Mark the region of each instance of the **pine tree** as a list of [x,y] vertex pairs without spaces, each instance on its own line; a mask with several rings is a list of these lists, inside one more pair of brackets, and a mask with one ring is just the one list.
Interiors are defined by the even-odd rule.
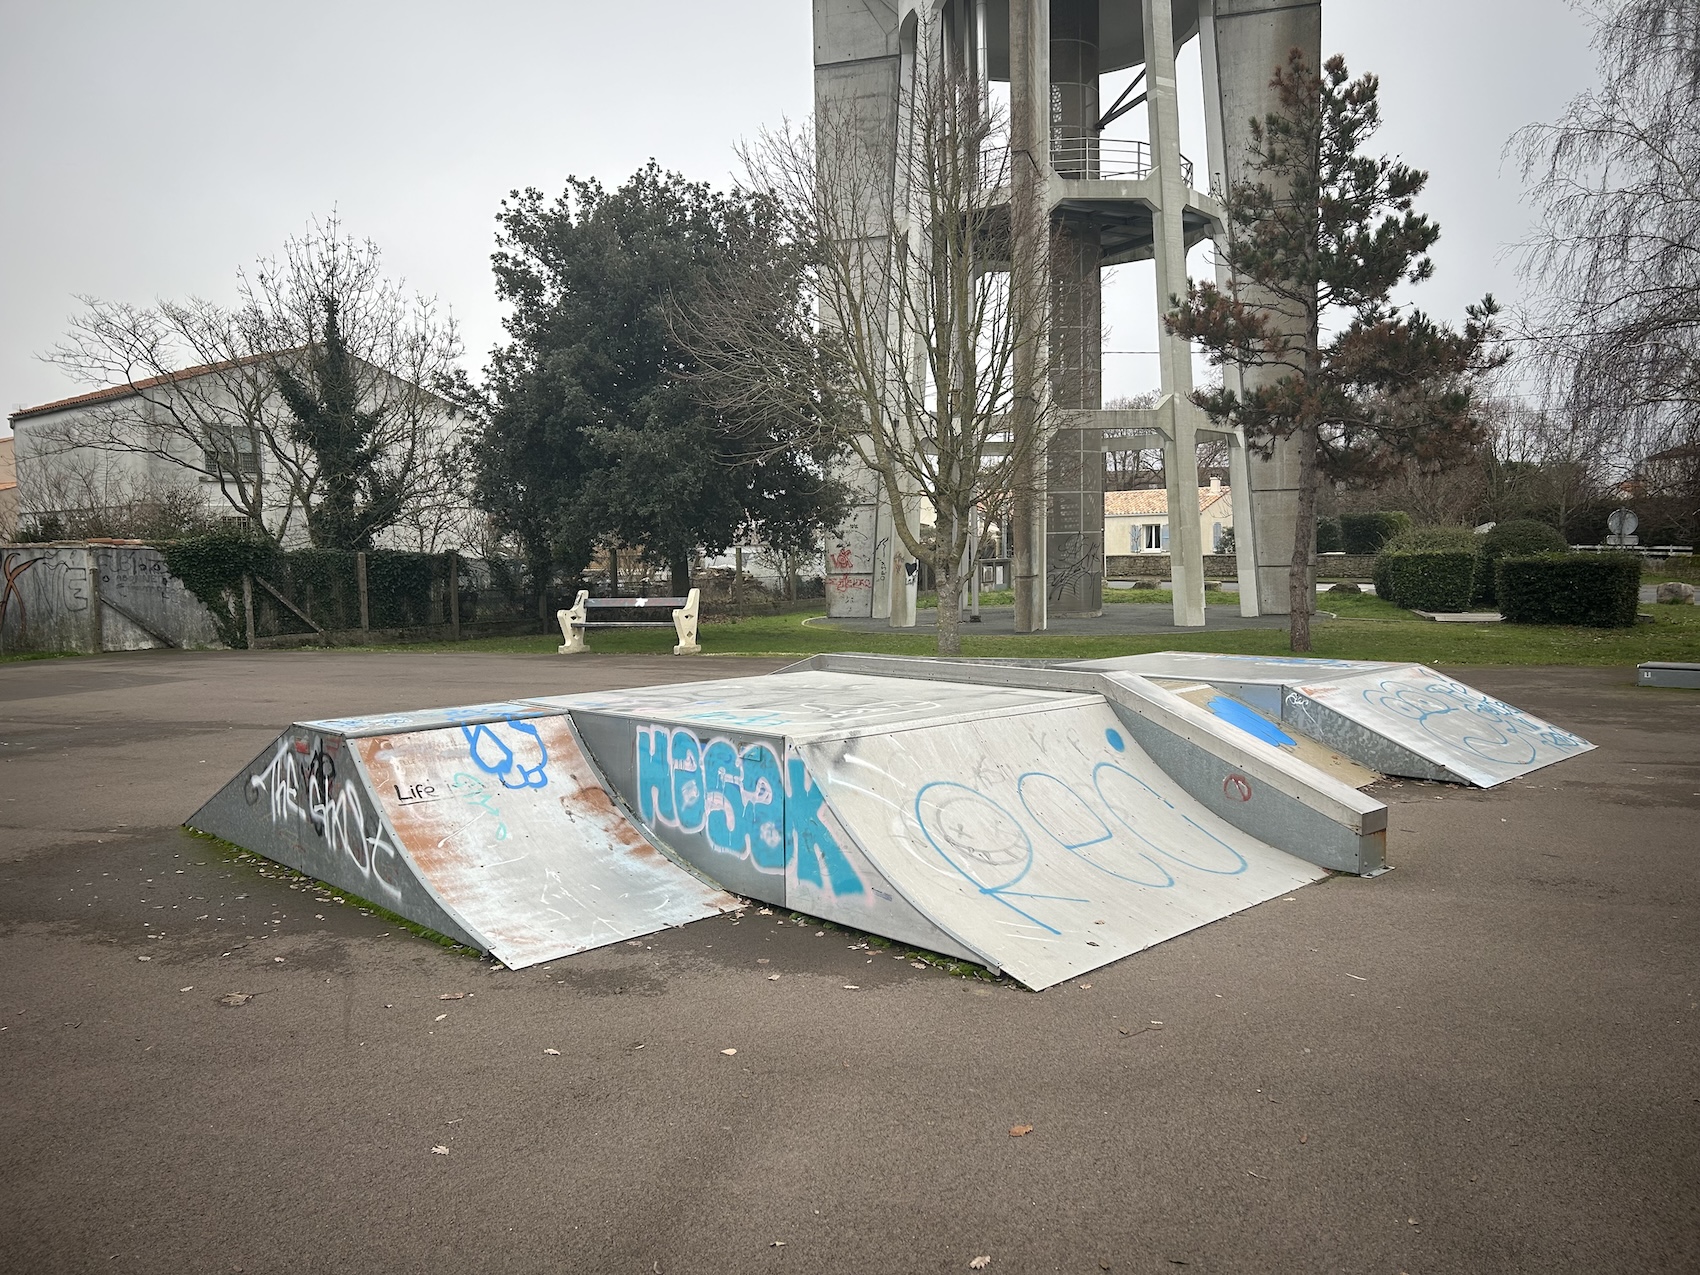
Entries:
[[1493,350],[1498,308],[1491,295],[1472,307],[1460,332],[1392,300],[1395,287],[1429,279],[1439,227],[1412,209],[1428,175],[1392,159],[1359,153],[1380,124],[1375,75],[1349,80],[1345,61],[1337,55],[1317,75],[1294,49],[1272,80],[1281,108],[1253,124],[1247,178],[1234,184],[1225,201],[1230,234],[1218,248],[1236,283],[1228,289],[1193,282],[1166,320],[1171,330],[1199,343],[1214,366],[1237,365],[1246,371],[1246,385],[1196,392],[1193,398],[1215,421],[1242,426],[1249,446],[1269,449],[1277,439],[1294,439],[1299,467],[1299,494],[1291,573],[1291,650],[1308,652],[1314,597],[1313,546],[1318,489],[1323,478],[1372,477],[1412,458],[1433,465],[1469,454],[1483,433],[1473,411],[1472,381],[1505,358]]

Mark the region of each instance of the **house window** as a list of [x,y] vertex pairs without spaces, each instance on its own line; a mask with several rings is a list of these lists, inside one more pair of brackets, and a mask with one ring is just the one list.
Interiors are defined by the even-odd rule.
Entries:
[[258,475],[261,470],[260,457],[253,431],[240,428],[227,427],[209,429],[203,449],[203,458],[206,469],[214,474],[234,476],[244,474]]
[[1165,538],[1162,524],[1153,523],[1142,525],[1143,536],[1142,551],[1156,551],[1162,549]]

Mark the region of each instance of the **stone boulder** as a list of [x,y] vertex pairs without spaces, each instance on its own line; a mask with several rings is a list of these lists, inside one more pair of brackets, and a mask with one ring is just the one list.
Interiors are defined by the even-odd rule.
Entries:
[[1656,602],[1668,604],[1693,604],[1695,600],[1695,586],[1682,581],[1666,581],[1659,584],[1656,594]]

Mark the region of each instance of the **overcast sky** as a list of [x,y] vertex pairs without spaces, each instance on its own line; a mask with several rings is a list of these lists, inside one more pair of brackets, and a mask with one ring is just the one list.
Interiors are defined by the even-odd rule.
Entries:
[[[672,0],[595,4],[582,0],[298,0],[286,6],[226,0],[0,0],[0,406],[8,411],[75,393],[81,388],[36,356],[59,339],[81,293],[144,304],[166,296],[233,300],[235,271],[335,207],[349,232],[380,244],[388,271],[450,305],[462,326],[473,370],[503,336],[489,268],[497,206],[508,190],[533,184],[554,195],[569,172],[615,185],[651,156],[693,178],[728,182],[736,139],[809,110],[812,72],[809,0]],[[1550,118],[1593,78],[1585,25],[1565,0],[1325,0],[1324,48],[1382,76],[1385,125],[1377,145],[1432,173],[1422,208],[1443,226],[1435,278],[1412,298],[1445,319],[1488,290],[1514,301],[1519,287],[1503,251],[1529,224],[1518,173],[1500,157],[1507,136],[1523,123]],[[1112,349],[1150,349],[1148,276],[1127,267],[1106,299]],[[1155,359],[1117,355],[1106,358],[1107,395],[1154,386]],[[1182,145],[1202,159],[1202,142],[1190,128]]]

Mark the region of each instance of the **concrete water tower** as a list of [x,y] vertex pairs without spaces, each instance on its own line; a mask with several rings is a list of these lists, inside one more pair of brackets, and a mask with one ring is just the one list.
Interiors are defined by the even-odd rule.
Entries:
[[[1025,612],[1031,628],[1044,628],[1049,616],[1098,614],[1103,589],[1103,453],[1105,446],[1161,445],[1165,459],[1176,624],[1204,624],[1203,549],[1196,511],[1196,443],[1199,433],[1219,433],[1186,397],[1193,387],[1190,349],[1157,323],[1161,401],[1152,410],[1103,410],[1101,271],[1119,263],[1153,260],[1157,314],[1186,289],[1186,249],[1224,232],[1219,194],[1240,176],[1252,120],[1277,107],[1269,81],[1295,45],[1319,66],[1321,0],[813,0],[817,110],[853,115],[866,133],[888,139],[893,162],[869,180],[890,180],[899,146],[905,96],[903,38],[921,16],[937,21],[930,29],[984,80],[1009,82],[1013,137],[1025,133],[1043,164],[1041,195],[1052,224],[1048,386],[1053,408],[1044,464],[1045,494],[1033,521],[1014,530],[1039,583]],[[1287,611],[1298,465],[1285,446],[1262,458],[1228,434],[1241,610],[1248,615]],[[840,536],[829,538],[828,597],[833,612],[914,623],[902,600],[903,555],[890,523],[896,513],[870,491]],[[1207,156],[1181,155],[1175,54],[1195,38],[1199,43]],[[1117,140],[1109,130],[1136,109],[1145,112],[1146,141]],[[1100,87],[1104,76],[1136,69],[1131,85],[1107,104]]]

